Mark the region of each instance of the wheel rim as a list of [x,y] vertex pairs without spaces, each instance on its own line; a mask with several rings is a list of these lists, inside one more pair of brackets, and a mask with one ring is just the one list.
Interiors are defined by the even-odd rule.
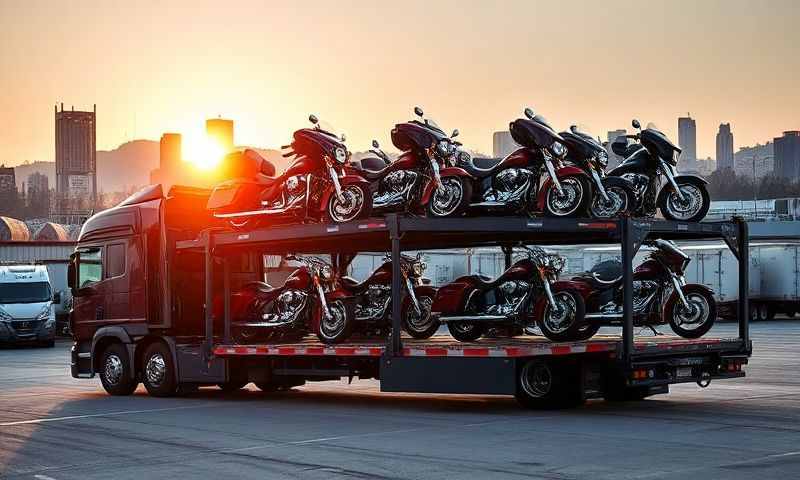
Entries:
[[341,334],[344,329],[346,322],[346,311],[344,306],[341,301],[336,301],[328,307],[329,314],[327,317],[323,315],[322,319],[320,321],[320,330],[323,336],[331,339]]
[[667,198],[666,205],[669,214],[674,218],[680,220],[686,220],[690,219],[699,213],[703,206],[703,196],[700,188],[692,184],[680,184],[678,187],[683,195],[685,200],[683,202],[675,191],[670,192]]
[[627,209],[628,203],[628,199],[627,192],[623,189],[619,187],[610,187],[605,190],[609,199],[607,203],[599,193],[595,194],[591,209],[594,217],[614,217],[619,215]]
[[574,177],[568,177],[560,180],[562,193],[560,195],[554,184],[549,190],[547,196],[547,203],[550,211],[554,214],[560,216],[565,216],[574,213],[579,207],[583,201],[584,191],[583,185],[581,181]]
[[561,292],[554,296],[558,309],[554,308],[548,304],[544,317],[544,323],[548,330],[554,333],[563,333],[571,327],[575,320],[577,307],[576,302],[572,295],[566,292]]
[[406,322],[409,329],[415,332],[421,333],[426,331],[430,328],[432,323],[431,310],[433,299],[430,297],[425,296],[418,299],[418,303],[421,311],[419,315],[413,305],[409,308],[406,317]]
[[104,368],[104,373],[107,383],[114,385],[119,384],[123,374],[123,365],[121,359],[115,354],[109,354],[106,358]]
[[521,385],[525,393],[531,397],[536,398],[541,398],[548,394],[552,388],[552,375],[549,368],[543,364],[530,362],[524,366],[520,375]]
[[356,218],[362,211],[365,201],[364,191],[358,186],[353,185],[345,187],[342,191],[343,203],[336,194],[331,197],[329,212],[332,219],[338,223],[342,223],[350,221]]
[[685,296],[690,307],[688,309],[679,301],[676,306],[674,315],[676,324],[685,330],[691,331],[699,329],[705,325],[709,319],[710,313],[709,303],[707,299],[704,295],[696,293],[691,293]]
[[162,384],[166,375],[166,366],[164,357],[160,353],[156,353],[148,359],[145,369],[145,374],[149,384],[153,386],[158,386]]
[[442,179],[441,183],[435,191],[430,201],[430,210],[434,215],[443,217],[453,214],[457,209],[462,200],[463,194],[463,188],[460,180],[456,178],[451,177]]

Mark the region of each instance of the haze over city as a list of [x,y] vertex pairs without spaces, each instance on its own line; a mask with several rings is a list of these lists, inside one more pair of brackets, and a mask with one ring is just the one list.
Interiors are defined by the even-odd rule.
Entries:
[[459,128],[464,143],[477,151],[492,151],[492,131],[501,130],[530,105],[562,129],[579,122],[597,136],[616,128],[629,128],[631,117],[658,124],[670,137],[677,137],[677,117],[690,113],[697,122],[698,157],[715,156],[715,137],[719,124],[731,122],[736,147],[769,141],[786,130],[799,128],[800,95],[795,92],[800,63],[797,57],[799,2],[775,0],[761,3],[742,1],[675,1],[644,6],[641,2],[507,2],[500,8],[492,2],[408,2],[398,5],[348,1],[299,9],[292,3],[237,3],[235,10],[217,2],[191,2],[138,6],[117,2],[60,3],[36,1],[2,1],[0,11],[0,162],[11,166],[27,161],[54,160],[53,104],[60,102],[83,110],[98,104],[97,149],[108,150],[134,138],[158,139],[164,131],[184,133],[187,151],[204,130],[204,119],[219,115],[236,120],[236,144],[277,148],[314,113],[346,132],[351,150],[365,150],[373,137],[388,146],[391,126],[410,117],[412,105],[420,105],[446,129]]

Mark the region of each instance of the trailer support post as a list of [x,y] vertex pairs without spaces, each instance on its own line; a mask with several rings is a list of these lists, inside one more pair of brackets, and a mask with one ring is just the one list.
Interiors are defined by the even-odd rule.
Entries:
[[747,222],[742,217],[735,217],[738,229],[737,238],[739,283],[738,287],[739,293],[738,298],[739,336],[748,352],[750,348],[749,329],[749,234]]
[[396,214],[387,216],[387,222],[389,226],[390,239],[391,243],[392,279],[391,287],[392,317],[392,329],[390,337],[390,344],[387,349],[389,356],[396,356],[400,355],[402,351],[401,328],[402,324],[401,319],[401,310],[403,297],[402,292],[401,251],[400,244],[399,222]]
[[204,233],[205,239],[204,245],[205,295],[205,331],[206,343],[204,351],[206,366],[210,363],[213,346],[213,274],[212,270],[213,266],[213,232],[207,229]]
[[632,354],[634,350],[633,325],[633,296],[632,298],[633,284],[632,264],[634,253],[632,223],[629,217],[624,217],[618,221],[618,226],[620,231],[621,249],[621,257],[623,273],[623,359],[629,368],[632,362]]

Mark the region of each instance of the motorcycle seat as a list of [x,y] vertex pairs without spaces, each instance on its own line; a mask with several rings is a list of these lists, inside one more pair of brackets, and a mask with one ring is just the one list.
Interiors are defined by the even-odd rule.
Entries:
[[274,287],[264,282],[258,281],[253,281],[247,283],[242,286],[241,290],[236,293],[241,293],[246,291],[251,293],[261,301],[265,301],[268,302],[274,300],[282,292],[283,288],[281,287]]
[[484,178],[492,175],[501,169],[504,161],[508,156],[501,158],[491,158],[473,157],[464,165],[464,169],[472,175],[478,178]]
[[493,279],[489,277],[481,275],[476,275],[472,277],[476,287],[481,290],[486,290],[497,287],[503,281],[501,276]]
[[366,157],[361,159],[358,163],[358,168],[362,170],[370,171],[375,172],[379,171],[389,165],[390,163],[381,158],[375,157]]
[[371,182],[376,181],[382,178],[386,175],[388,170],[391,166],[391,164],[384,164],[385,166],[376,170],[372,169],[368,169],[364,168],[365,165],[362,159],[362,164],[361,168],[356,168],[361,176],[366,180]]
[[616,260],[608,260],[599,263],[587,272],[578,277],[589,282],[593,288],[600,290],[611,288],[619,284],[622,279],[622,263]]
[[359,282],[353,278],[348,276],[342,276],[341,281],[344,287],[354,293],[357,294],[364,292],[369,286],[369,278],[361,282]]

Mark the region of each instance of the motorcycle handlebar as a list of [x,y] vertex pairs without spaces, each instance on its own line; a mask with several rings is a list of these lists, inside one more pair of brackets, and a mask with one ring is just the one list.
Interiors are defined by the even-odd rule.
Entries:
[[284,153],[282,155],[284,158],[289,157],[295,155],[295,152],[292,150],[288,151],[290,152]]

